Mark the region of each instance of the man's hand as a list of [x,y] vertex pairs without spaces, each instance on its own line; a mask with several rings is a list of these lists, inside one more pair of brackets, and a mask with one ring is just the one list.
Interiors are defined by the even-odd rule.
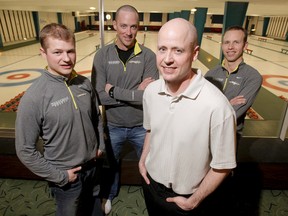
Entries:
[[238,95],[240,96],[237,96],[233,98],[230,100],[230,104],[233,106],[234,105],[245,104],[246,102],[246,100],[243,95]]
[[145,163],[140,160],[138,165],[140,174],[141,174],[147,184],[150,184],[150,181],[147,176],[147,171],[145,165]]
[[68,170],[67,169],[69,179],[68,182],[74,182],[77,178],[78,177],[77,172],[81,170],[81,166],[79,166],[72,169]]
[[96,158],[100,158],[103,154],[103,153],[99,148],[96,153]]
[[155,80],[156,79],[151,78],[153,77],[147,77],[149,78],[145,78],[140,84],[137,89],[138,90],[144,90],[149,84]]
[[192,206],[188,199],[189,198],[186,198],[181,196],[178,196],[174,197],[170,197],[165,200],[168,202],[173,202],[179,207],[185,211],[188,211],[194,209],[197,205],[195,204]]
[[105,92],[108,93],[109,93],[110,88],[114,86],[108,83],[105,85]]

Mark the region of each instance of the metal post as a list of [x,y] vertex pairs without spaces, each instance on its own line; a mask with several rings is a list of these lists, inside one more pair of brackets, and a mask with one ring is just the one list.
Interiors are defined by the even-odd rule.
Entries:
[[104,5],[103,0],[99,0],[99,23],[100,39],[100,47],[103,47],[104,45]]
[[286,110],[284,115],[284,119],[282,125],[280,133],[280,138],[283,142],[285,140],[288,126],[288,114],[287,103],[286,105]]

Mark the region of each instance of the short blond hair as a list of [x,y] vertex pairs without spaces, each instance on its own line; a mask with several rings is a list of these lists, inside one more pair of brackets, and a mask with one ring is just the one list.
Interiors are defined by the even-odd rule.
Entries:
[[48,48],[47,39],[48,38],[53,37],[51,38],[59,39],[64,41],[68,41],[72,40],[75,46],[75,36],[73,32],[68,28],[65,25],[61,24],[54,23],[50,23],[43,27],[41,31],[40,30],[40,35],[39,35],[41,47],[46,50]]
[[137,14],[138,20],[139,23],[139,14],[136,8],[130,5],[124,5],[120,7],[119,7],[116,12],[115,18],[116,22],[120,12],[122,11],[135,12],[133,13]]

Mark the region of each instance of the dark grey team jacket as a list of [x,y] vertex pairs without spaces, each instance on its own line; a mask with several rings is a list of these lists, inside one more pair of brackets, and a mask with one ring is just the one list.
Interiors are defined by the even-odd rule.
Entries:
[[[95,157],[97,148],[104,150],[103,127],[95,91],[87,77],[76,74],[73,70],[73,78],[68,81],[65,77],[53,75],[44,69],[42,75],[30,86],[21,99],[17,114],[16,123],[16,151],[19,158],[25,166],[29,168],[33,173],[59,185],[62,186],[68,183],[68,175],[67,170],[83,163]],[[36,149],[36,143],[40,135],[44,142],[44,156]]]
[[[128,59],[125,65],[120,59],[114,43],[112,43],[102,48],[96,53],[93,64],[92,75],[92,83],[96,82],[96,89],[99,95],[101,105],[105,106],[107,120],[109,124],[118,127],[133,127],[143,125],[143,110],[142,106],[143,94],[144,90],[137,90],[138,87],[143,80],[148,77],[152,77],[155,80],[159,78],[159,75],[156,64],[156,57],[153,51],[137,43],[135,45],[134,51]],[[105,91],[105,86],[107,82],[114,86],[114,98],[111,98]]]
[[229,101],[236,96],[242,95],[246,98],[246,102],[247,103],[233,106],[236,113],[237,119],[237,131],[241,133],[244,126],[244,122],[247,110],[251,107],[261,87],[262,83],[262,77],[260,73],[255,69],[244,62],[241,62],[236,70],[230,74],[228,72],[222,65],[219,65],[205,74],[205,78],[211,82],[216,86],[222,91]]

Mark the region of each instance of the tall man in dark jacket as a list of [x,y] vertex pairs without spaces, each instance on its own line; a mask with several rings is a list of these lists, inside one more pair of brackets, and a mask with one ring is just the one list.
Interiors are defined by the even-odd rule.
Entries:
[[[122,148],[125,142],[131,143],[135,149],[138,157],[140,158],[144,141],[146,131],[143,127],[143,116],[142,101],[144,89],[153,81],[159,77],[156,65],[156,58],[154,52],[138,43],[136,39],[139,23],[139,16],[137,10],[133,7],[129,5],[124,5],[117,10],[115,19],[113,22],[113,26],[117,33],[115,42],[100,49],[95,56],[93,65],[92,80],[96,80],[96,89],[99,95],[101,104],[105,107],[109,137],[116,161],[119,161]],[[108,214],[111,210],[111,202],[118,192],[119,184],[119,172],[116,170],[114,182],[111,188],[109,197],[105,205],[105,213]]]

